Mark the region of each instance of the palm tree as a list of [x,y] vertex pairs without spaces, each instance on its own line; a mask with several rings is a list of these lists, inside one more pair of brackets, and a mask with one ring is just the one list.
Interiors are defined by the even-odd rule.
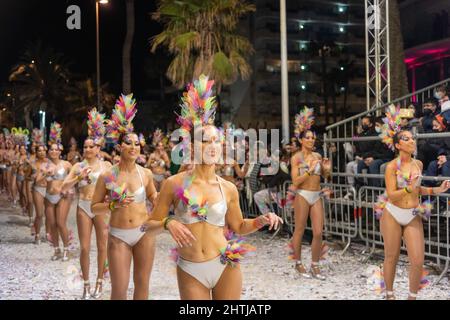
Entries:
[[408,87],[406,67],[405,62],[403,38],[401,30],[401,25],[399,8],[397,0],[389,0],[389,16],[390,28],[389,32],[390,42],[390,77],[391,99],[392,100],[408,94]]
[[127,94],[131,93],[131,70],[130,61],[131,51],[134,33],[135,24],[134,7],[134,0],[126,0],[126,13],[127,29],[126,36],[124,41],[123,50],[122,64],[123,70],[123,93]]
[[151,41],[153,53],[160,46],[166,47],[173,57],[166,74],[175,87],[181,88],[188,82],[197,77],[202,73],[210,75],[216,81],[218,93],[222,85],[232,84],[240,75],[242,79],[248,79],[252,71],[247,59],[254,51],[248,39],[236,33],[239,18],[246,14],[255,10],[255,6],[242,0],[160,0],[156,11],[151,17],[163,24],[165,29],[159,34],[153,37]]
[[15,105],[16,111],[23,112],[27,128],[32,129],[31,114],[41,109],[45,110],[54,116],[67,112],[67,107],[66,98],[75,92],[70,81],[71,75],[68,69],[68,62],[51,48],[45,48],[40,41],[36,43],[29,44],[18,64],[13,68],[9,77],[9,81],[14,85],[16,98]]

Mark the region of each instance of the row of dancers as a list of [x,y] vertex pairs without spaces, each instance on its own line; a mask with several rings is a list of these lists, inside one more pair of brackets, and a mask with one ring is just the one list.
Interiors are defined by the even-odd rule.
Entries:
[[[25,147],[27,132],[15,132],[20,145],[18,165],[11,162],[11,143],[3,143],[0,152],[2,168],[2,182],[14,202],[14,188],[22,189],[24,203],[33,204],[25,207],[30,218],[36,213],[33,224],[36,245],[41,242],[41,225],[45,214],[45,229],[54,248],[52,260],[69,260],[69,232],[67,226],[67,218],[74,195],[78,192],[77,225],[80,247],[80,264],[84,283],[82,299],[98,298],[102,296],[105,269],[108,264],[111,281],[111,299],[126,299],[131,268],[133,264],[134,299],[148,299],[150,278],[155,253],[155,238],[166,229],[177,245],[177,279],[181,299],[239,299],[242,291],[242,276],[239,264],[246,253],[254,249],[239,236],[256,232],[267,225],[269,229],[278,229],[283,221],[274,212],[266,212],[253,219],[245,219],[240,208],[239,194],[235,181],[219,176],[217,168],[223,152],[224,134],[214,124],[216,102],[212,92],[214,81],[203,75],[188,86],[181,100],[181,112],[177,119],[180,126],[180,152],[191,162],[182,164],[178,172],[171,175],[166,174],[167,166],[172,160],[160,153],[158,158],[149,158],[147,166],[138,164],[143,144],[142,139],[134,130],[133,122],[137,109],[132,95],[122,95],[117,101],[110,120],[93,108],[88,115],[88,138],[84,141],[81,161],[72,163],[62,159],[61,126],[55,122],[51,125],[48,147],[43,144],[40,132],[33,132],[32,156],[28,155]],[[423,228],[421,218],[429,208],[419,205],[419,195],[430,195],[445,192],[450,186],[447,180],[438,188],[425,188],[420,186],[421,162],[412,158],[417,144],[410,132],[400,128],[398,111],[395,107],[388,110],[382,134],[383,141],[398,153],[398,157],[388,164],[386,172],[386,195],[377,203],[376,212],[381,215],[381,230],[385,244],[384,275],[387,299],[394,299],[393,284],[402,236],[406,243],[411,264],[409,299],[415,299],[419,288],[424,256]],[[314,120],[313,110],[305,107],[295,118],[295,135],[301,147],[290,159],[290,170],[294,193],[293,200],[295,227],[292,243],[295,270],[304,278],[326,279],[319,267],[324,219],[321,178],[328,179],[331,174],[331,162],[314,151],[316,135],[312,128]],[[311,265],[308,271],[302,261],[301,244],[308,217],[311,219],[313,232]],[[96,234],[97,256],[97,279],[92,293],[89,278],[89,255],[93,228]],[[106,136],[116,143],[117,156],[106,161],[102,149]],[[239,166],[235,160],[227,164],[240,177],[246,175],[249,165]],[[59,238],[63,244],[63,249],[59,249]],[[165,173],[154,168],[163,167]],[[234,176],[229,172],[225,176]]]

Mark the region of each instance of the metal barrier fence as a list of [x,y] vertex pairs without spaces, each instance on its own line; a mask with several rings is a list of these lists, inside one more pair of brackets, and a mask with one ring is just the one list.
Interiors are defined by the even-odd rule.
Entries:
[[[363,187],[356,193],[355,189],[350,185],[322,184],[322,188],[330,188],[333,193],[329,199],[323,197],[325,220],[323,232],[325,237],[330,236],[339,239],[346,244],[341,254],[345,253],[350,246],[352,241],[362,241],[366,246],[366,250],[362,252],[369,254],[362,260],[366,262],[374,255],[376,248],[383,248],[383,240],[380,230],[380,223],[374,214],[373,208],[378,196],[384,192],[385,188],[371,187],[367,186]],[[436,260],[438,266],[442,271],[437,283],[445,276],[448,271],[450,263],[450,210],[448,201],[450,194],[441,194],[443,195],[422,197],[423,201],[427,199],[434,203],[432,214],[428,221],[424,221],[425,258]],[[292,206],[284,206],[279,213],[283,217],[285,229],[291,234],[294,232],[295,224],[294,210]],[[243,193],[241,193],[241,205],[247,217],[253,217],[259,215],[258,209],[254,203],[249,207]],[[291,181],[285,181],[280,190],[282,197],[286,199]],[[311,226],[309,222],[306,229],[311,230]],[[402,251],[407,249],[402,242]],[[366,177],[375,175],[362,175]],[[350,197],[344,198],[350,193]]]
[[[369,114],[373,114],[384,115],[384,111],[387,106],[391,104],[398,104],[403,107],[407,107],[412,103],[422,103],[427,99],[433,98],[434,90],[438,87],[445,85],[449,88],[450,78],[400,98],[381,106],[348,118],[327,127],[324,137],[324,151],[327,156],[330,144],[335,144],[336,152],[330,153],[329,157],[337,169],[338,173],[345,173],[345,165],[352,160],[350,146],[353,150],[355,141],[362,141],[379,140],[379,137],[365,137],[361,138],[357,137],[357,131],[356,129],[360,123],[361,119]],[[417,134],[416,139],[425,139],[435,136],[432,134]],[[346,183],[343,179],[337,178],[336,183]],[[440,137],[448,137],[450,133],[440,134]]]

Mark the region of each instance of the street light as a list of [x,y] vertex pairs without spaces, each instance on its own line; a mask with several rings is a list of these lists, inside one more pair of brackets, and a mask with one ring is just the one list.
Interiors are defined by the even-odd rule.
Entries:
[[99,37],[99,3],[102,4],[107,4],[109,0],[96,0],[96,57],[97,63],[96,61],[97,67],[97,108],[101,111],[102,111],[102,107],[100,105],[100,58]]

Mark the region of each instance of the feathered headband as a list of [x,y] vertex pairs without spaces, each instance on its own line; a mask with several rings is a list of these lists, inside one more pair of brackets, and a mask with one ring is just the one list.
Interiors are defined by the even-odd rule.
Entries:
[[88,127],[88,136],[92,138],[94,141],[94,143],[100,146],[103,146],[104,142],[104,137],[106,133],[105,120],[105,114],[99,113],[95,107],[88,112],[88,119],[87,123]]
[[381,132],[379,136],[382,138],[382,142],[386,144],[393,152],[395,149],[393,138],[395,134],[402,130],[400,125],[401,121],[400,111],[400,107],[392,104],[386,108],[386,116],[383,120],[384,124],[383,124]]
[[122,94],[120,98],[116,102],[111,119],[107,121],[107,136],[115,142],[117,143],[121,134],[132,133],[134,129],[132,122],[137,112],[135,99],[133,99],[133,94],[125,95]]
[[309,108],[305,106],[303,110],[298,113],[295,117],[295,128],[294,132],[296,137],[299,138],[302,132],[309,130],[312,126],[314,122],[314,115],[313,117],[314,110],[313,108]]
[[56,122],[52,122],[50,126],[50,130],[48,142],[50,144],[48,145],[57,144],[60,149],[62,149],[62,137],[61,139],[62,132],[62,128],[60,124]]
[[11,129],[11,132],[13,136],[13,140],[15,144],[28,146],[27,145],[29,144],[29,139],[28,134],[29,136],[29,130],[27,129],[22,129],[21,127],[17,128],[15,127]]
[[214,80],[208,80],[208,77],[202,74],[199,78],[187,86],[187,91],[183,93],[181,108],[181,115],[178,114],[177,121],[180,126],[181,134],[183,138],[188,136],[191,129],[198,125],[202,125],[213,124],[217,105],[216,103],[215,96],[212,96],[212,87],[214,84]]
[[40,145],[44,143],[44,136],[42,130],[35,128],[34,128],[32,132],[32,140],[36,145]]

